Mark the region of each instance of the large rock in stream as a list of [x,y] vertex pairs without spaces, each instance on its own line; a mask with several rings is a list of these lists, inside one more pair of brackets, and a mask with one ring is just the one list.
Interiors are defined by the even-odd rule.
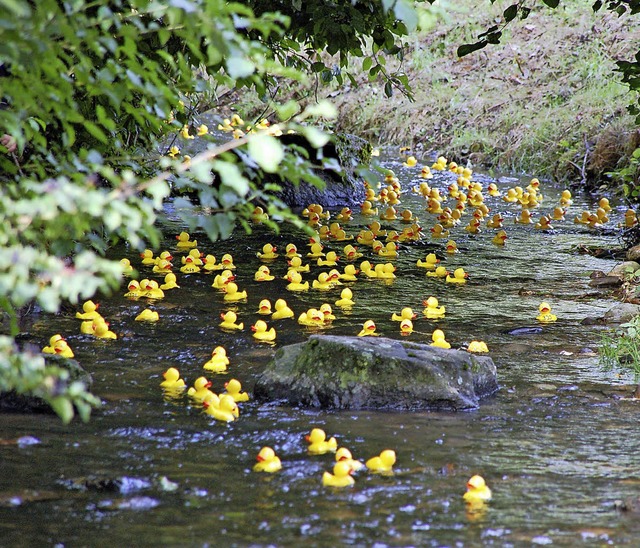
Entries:
[[498,391],[496,368],[491,358],[456,350],[447,350],[416,343],[385,338],[313,335],[305,342],[280,348],[257,381],[253,392],[258,400],[277,400],[300,406],[330,409],[446,410],[470,410],[478,407],[480,399]]

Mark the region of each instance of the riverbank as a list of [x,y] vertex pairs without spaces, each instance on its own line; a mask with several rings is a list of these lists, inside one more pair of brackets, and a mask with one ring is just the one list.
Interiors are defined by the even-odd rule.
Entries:
[[[308,86],[279,92],[309,102],[328,95],[340,111],[334,130],[359,134],[378,146],[408,146],[425,153],[442,154],[457,161],[470,162],[473,166],[532,175],[595,187],[607,182],[606,173],[627,163],[630,155],[640,144],[640,134],[633,118],[625,109],[633,98],[614,72],[616,60],[633,58],[640,29],[640,18],[628,16],[619,17],[605,11],[593,14],[590,0],[580,0],[554,10],[539,5],[525,21],[513,21],[505,30],[501,44],[491,46],[460,59],[456,55],[456,47],[476,40],[477,35],[493,25],[510,2],[497,2],[478,11],[476,2],[465,0],[458,2],[441,2],[422,10],[419,30],[407,39],[408,50],[402,64],[416,97],[413,103],[396,91],[391,99],[385,96],[380,81],[369,82],[365,73],[354,66],[352,73],[358,85],[318,87],[312,81]],[[243,106],[249,116],[264,112],[264,102],[244,97]],[[389,60],[386,67],[390,71],[399,66]]]

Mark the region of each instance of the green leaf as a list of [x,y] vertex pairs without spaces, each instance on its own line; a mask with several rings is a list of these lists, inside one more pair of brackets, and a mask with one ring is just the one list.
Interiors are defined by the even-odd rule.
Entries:
[[488,42],[487,40],[482,40],[472,44],[464,44],[458,47],[457,52],[458,57],[463,57],[481,49],[487,46]]
[[66,397],[62,396],[58,396],[50,400],[49,403],[56,414],[59,416],[63,423],[68,424],[72,419],[74,415],[74,411],[73,406],[70,400]]
[[373,61],[371,57],[365,57],[362,62],[362,70],[365,72],[369,71],[373,63]]
[[545,4],[551,8],[557,8],[559,4],[559,0],[542,0],[544,4]]
[[282,144],[275,138],[268,135],[260,134],[249,138],[248,151],[251,156],[260,166],[263,170],[269,173],[274,173],[277,169],[284,157],[284,152]]
[[255,71],[255,65],[249,59],[238,57],[230,57],[225,64],[226,70],[231,78],[244,78],[252,75]]
[[511,21],[517,16],[518,12],[518,6],[517,4],[513,4],[504,10],[503,15],[505,22],[507,22]]

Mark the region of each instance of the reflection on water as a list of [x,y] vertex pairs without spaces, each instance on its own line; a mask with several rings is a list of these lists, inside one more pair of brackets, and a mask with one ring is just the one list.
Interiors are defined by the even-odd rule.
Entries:
[[[503,249],[492,244],[493,229],[473,237],[457,227],[452,234],[462,252],[450,258],[441,253],[446,240],[428,240],[402,247],[394,283],[363,279],[351,284],[356,305],[348,314],[334,307],[336,318],[326,332],[355,336],[366,319],[374,319],[381,334],[399,339],[399,326],[389,318],[406,305],[421,313],[423,300],[434,294],[448,311],[442,320],[417,317],[410,340],[429,342],[432,331],[439,326],[455,348],[475,339],[486,340],[499,371],[501,391],[474,413],[321,412],[253,402],[241,404],[241,419],[231,424],[214,423],[184,397],[164,399],[159,387],[162,371],[174,365],[191,384],[217,344],[226,347],[231,363],[227,374],[209,374],[217,393],[231,376],[239,378],[248,391],[275,349],[255,342],[248,327],[256,321],[259,300],[284,296],[296,314],[339,298],[339,290],[292,293],[285,290],[285,262],[281,257],[269,265],[276,281],[259,284],[252,278],[260,263],[254,254],[268,241],[283,249],[292,240],[306,254],[306,237],[300,233],[275,236],[258,227],[250,239],[238,232],[230,241],[201,246],[201,250],[216,256],[233,253],[239,288],[248,290],[248,301],[227,305],[207,274],[178,275],[181,289],[167,292],[166,298],[152,305],[162,317],[156,325],[141,324],[132,320],[148,303],[125,300],[121,295],[100,299],[101,310],[119,336],[119,341],[95,341],[81,335],[74,314],[36,317],[29,328],[35,344],[43,344],[54,331],[65,333],[78,358],[95,377],[94,391],[106,402],[87,425],[75,423],[67,428],[50,416],[3,415],[1,424],[0,533],[4,545],[56,544],[99,545],[104,535],[110,545],[212,545],[221,542],[240,545],[335,545],[450,546],[558,544],[631,544],[640,532],[637,520],[614,511],[614,500],[638,494],[637,403],[620,398],[631,380],[600,371],[596,355],[600,328],[580,325],[583,318],[599,316],[612,304],[606,295],[594,294],[587,284],[591,270],[609,270],[615,262],[573,252],[575,244],[611,246],[617,242],[614,233],[597,233],[565,220],[550,234],[512,223],[518,210],[496,198],[487,198],[488,206],[503,213],[509,240]],[[321,474],[332,467],[332,455],[308,457],[303,436],[315,425],[323,428],[362,461],[388,447],[398,452],[395,476],[358,474],[355,488],[342,490],[322,488]],[[471,275],[467,285],[454,286],[426,276],[414,263],[434,249],[450,270],[462,265]],[[461,498],[469,475],[481,473],[494,491],[494,500],[483,508],[467,508]],[[275,475],[252,473],[255,456],[263,445],[273,446],[283,462],[283,470]],[[306,339],[310,331],[291,320],[276,320],[277,347]],[[219,330],[220,313],[233,308],[246,328],[239,334]],[[432,219],[419,198],[407,192],[402,201],[429,227]],[[541,300],[550,302],[559,321],[540,328],[535,320]],[[168,249],[181,228],[169,207],[164,226]],[[389,162],[407,189],[418,181],[414,170]],[[546,185],[543,211],[550,211],[561,190]],[[352,235],[373,219],[357,216],[344,226]],[[577,196],[567,218],[592,205],[585,197]],[[17,445],[10,440],[29,435],[41,443]],[[113,253],[140,262],[134,251],[120,248]],[[313,280],[322,269],[314,266],[304,279]],[[622,218],[624,207],[613,212],[614,223]],[[512,180],[498,183],[502,190],[517,183]],[[371,262],[381,262],[361,247]],[[382,225],[402,229],[398,221]],[[328,246],[339,252],[345,244]],[[444,192],[446,182],[434,182]]]

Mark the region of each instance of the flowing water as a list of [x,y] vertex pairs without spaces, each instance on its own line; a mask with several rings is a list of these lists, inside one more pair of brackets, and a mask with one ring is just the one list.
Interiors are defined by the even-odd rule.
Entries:
[[[486,198],[491,210],[503,212],[509,238],[504,249],[493,246],[491,228],[473,237],[458,227],[451,232],[462,252],[450,257],[441,252],[447,239],[402,246],[393,283],[362,279],[352,285],[356,305],[349,315],[334,307],[336,319],[326,333],[355,336],[366,319],[374,319],[382,335],[400,339],[398,324],[389,315],[408,305],[420,314],[409,340],[428,343],[434,327],[441,327],[454,347],[464,347],[472,339],[485,340],[498,369],[501,390],[475,411],[454,413],[352,411],[328,412],[254,402],[242,403],[240,419],[229,424],[215,422],[185,398],[165,399],[159,387],[163,370],[175,365],[191,384],[216,345],[224,345],[231,361],[227,375],[209,374],[215,392],[233,375],[250,392],[256,377],[279,346],[304,340],[310,332],[292,320],[268,322],[278,330],[276,347],[255,342],[248,327],[256,321],[259,300],[284,296],[296,313],[338,298],[340,290],[287,293],[282,257],[269,265],[277,280],[259,284],[252,277],[260,263],[255,254],[266,241],[283,248],[290,240],[306,253],[305,237],[296,231],[276,236],[257,226],[251,238],[238,232],[229,242],[200,243],[201,252],[234,255],[239,288],[248,290],[247,302],[233,305],[246,327],[242,333],[225,333],[218,327],[220,313],[230,308],[205,274],[178,275],[181,288],[167,292],[165,299],[152,305],[162,316],[158,325],[142,324],[133,319],[148,303],[127,300],[120,294],[100,300],[100,310],[119,336],[118,341],[100,341],[81,335],[74,313],[36,316],[28,329],[34,343],[43,346],[54,332],[65,333],[79,361],[94,375],[94,392],[105,402],[87,425],[77,421],[66,427],[49,415],[6,414],[0,419],[0,546],[207,545],[422,546],[638,545],[639,519],[615,510],[614,501],[639,494],[638,403],[627,398],[633,379],[601,371],[596,352],[602,327],[580,325],[583,318],[601,316],[613,303],[609,296],[588,288],[589,273],[609,270],[616,262],[576,252],[575,245],[616,246],[616,231],[598,232],[572,223],[573,216],[593,204],[586,196],[575,196],[567,220],[548,233],[512,223],[517,209],[497,198]],[[363,460],[391,447],[399,455],[393,476],[358,473],[353,489],[323,488],[320,475],[333,466],[333,455],[308,456],[303,435],[319,426]],[[449,269],[462,266],[471,274],[467,285],[457,287],[427,276],[414,263],[435,249]],[[468,477],[483,474],[493,491],[493,501],[480,508],[468,508],[462,499]],[[256,454],[263,445],[273,446],[283,461],[283,471],[272,475],[252,472]],[[435,322],[420,316],[422,300],[434,294],[447,309],[446,318]],[[174,237],[182,228],[170,206],[163,224],[166,248],[174,250]],[[410,207],[428,228],[434,216],[424,213],[424,200],[407,191],[401,207]],[[559,321],[541,327],[535,320],[541,300],[550,302]],[[419,181],[416,171],[389,160],[406,190]],[[561,189],[543,184],[545,213],[556,203]],[[345,228],[353,235],[373,218],[357,216]],[[114,256],[140,261],[133,249],[117,249]],[[528,180],[503,179],[498,182],[500,190]],[[444,190],[450,176],[441,174],[432,183]],[[613,211],[611,227],[622,219],[624,206]],[[403,228],[396,221],[383,223],[388,228]],[[304,278],[311,280],[321,269],[316,267]],[[365,249],[365,258],[380,262]]]

